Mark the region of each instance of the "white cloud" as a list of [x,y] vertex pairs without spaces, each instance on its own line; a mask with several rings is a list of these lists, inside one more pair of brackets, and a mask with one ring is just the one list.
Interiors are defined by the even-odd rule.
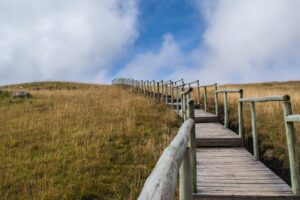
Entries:
[[172,73],[179,68],[184,68],[184,64],[186,60],[178,45],[174,40],[172,35],[166,34],[163,39],[163,43],[159,51],[155,52],[151,51],[147,51],[144,53],[139,54],[118,73],[116,77],[129,77],[137,79],[149,79],[149,80],[153,79],[166,78],[171,77],[169,73]]
[[200,7],[204,14],[207,21],[207,28],[203,37],[203,41],[207,48],[208,56],[201,71],[204,77],[227,82],[246,81],[257,81],[280,80],[298,79],[298,75],[300,71],[296,66],[300,64],[300,58],[298,55],[300,52],[300,1],[294,0],[256,0],[252,1],[242,0],[227,0],[225,1],[200,1]]
[[93,81],[101,82],[107,75],[113,63],[120,57],[125,56],[127,48],[134,42],[138,35],[137,26],[137,21],[138,9],[137,0],[90,0],[86,1],[74,0],[67,0],[63,1],[59,0],[29,0],[25,1],[19,0],[0,0],[0,83],[7,83],[49,79],[62,80]]
[[[300,69],[300,1],[296,0],[193,0],[206,24],[203,34],[198,36],[202,39],[198,47],[188,52],[184,52],[172,37],[168,36],[171,40],[165,40],[160,50],[154,53],[150,51],[140,54],[122,70],[121,75],[142,79],[164,78],[165,79],[173,78],[174,79],[183,77],[189,80],[198,79],[202,82],[209,83],[218,82],[222,83],[231,82],[245,82],[299,79]],[[163,77],[159,77],[162,71]]]

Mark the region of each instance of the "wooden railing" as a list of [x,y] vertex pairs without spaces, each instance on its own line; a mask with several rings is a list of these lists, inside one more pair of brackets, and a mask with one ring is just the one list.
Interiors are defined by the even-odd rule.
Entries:
[[284,119],[286,131],[286,136],[289,158],[290,172],[291,178],[292,190],[295,195],[300,195],[300,187],[299,164],[299,158],[297,145],[296,130],[295,132],[294,122],[300,121],[299,115],[293,115],[292,110],[290,99],[289,95],[283,95],[279,96],[273,96],[258,98],[242,98],[238,101],[242,103],[246,102],[250,103],[251,117],[252,130],[253,146],[253,150],[255,158],[259,161],[259,154],[258,141],[256,127],[256,110],[255,103],[272,102],[277,101],[282,102],[284,115]]
[[[241,89],[225,89],[223,90],[219,90],[215,91],[215,103],[216,101],[215,109],[215,113],[217,116],[219,115],[218,110],[218,94],[223,93],[224,95],[224,100],[223,104],[224,112],[224,128],[228,128],[229,121],[228,118],[228,99],[227,94],[230,93],[239,93],[239,97],[242,98],[243,98],[243,90]],[[238,115],[241,116],[242,110],[242,103],[239,103],[238,111]],[[240,128],[239,133],[240,138],[242,135],[242,131]],[[241,120],[240,122],[239,120],[239,124],[242,124]],[[242,118],[240,117],[238,118],[242,120]]]
[[[203,88],[204,91],[203,96],[203,107],[204,111],[207,111],[208,109],[208,101],[207,88],[210,87],[214,87],[214,90],[217,91],[217,83],[213,84],[207,85],[200,85],[199,88]],[[216,108],[216,98],[215,100],[215,110]]]
[[[253,145],[253,150],[255,158],[259,161],[258,141],[256,129],[256,109],[255,104],[258,103],[277,101],[282,102],[284,115],[284,120],[286,132],[286,136],[289,158],[289,163],[293,195],[300,195],[299,154],[298,156],[297,137],[294,122],[300,122],[300,115],[293,115],[290,97],[286,95],[255,98],[243,98],[243,90],[239,89],[229,89],[217,90],[217,84],[200,86],[198,81],[185,84],[183,80],[173,82],[170,80],[165,82],[163,81],[153,82],[152,87],[146,87],[145,82],[131,79],[120,78],[113,80],[113,84],[127,87],[150,96],[152,90],[157,100],[162,100],[170,94],[172,99],[177,98],[177,113],[179,113],[179,96],[181,100],[181,110],[182,118],[185,120],[177,135],[161,156],[154,170],[148,178],[138,199],[154,200],[163,199],[173,199],[177,181],[177,176],[179,171],[180,200],[191,200],[193,192],[196,192],[197,185],[196,178],[196,161],[194,113],[194,101],[191,97],[192,87],[192,83],[197,83],[197,90],[202,87],[204,90],[203,96],[204,100],[203,104],[205,112],[207,109],[207,87],[214,87],[215,114],[219,116],[218,107],[218,94],[224,93],[224,127],[228,127],[228,93],[238,93],[240,98],[238,102],[239,136],[243,140],[243,129],[244,125],[243,114],[243,104],[250,103],[251,118]],[[199,104],[200,91],[199,90],[197,98]],[[176,82],[182,82],[178,86]],[[174,90],[177,92],[174,97]],[[184,88],[190,86],[186,89]]]
[[192,193],[196,191],[196,161],[195,138],[194,113],[194,104],[193,100],[189,99],[189,95],[192,89],[187,90],[182,92],[183,100],[187,111],[185,113],[185,120],[180,128],[178,133],[169,146],[164,151],[151,174],[147,179],[141,192],[138,199],[143,200],[158,200],[163,199],[170,200],[174,198],[174,196],[177,184],[177,178],[179,173],[179,194],[181,200],[192,200]]

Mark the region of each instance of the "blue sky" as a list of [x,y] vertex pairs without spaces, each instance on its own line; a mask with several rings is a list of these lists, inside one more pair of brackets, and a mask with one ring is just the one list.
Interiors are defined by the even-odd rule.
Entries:
[[109,83],[113,78],[122,76],[131,78],[152,80],[185,78],[187,80],[199,79],[201,83],[233,83],[267,81],[282,81],[299,79],[300,69],[300,1],[294,0],[136,0],[90,0],[86,1],[76,0],[29,0],[25,1],[15,0],[0,0],[0,84],[50,80],[104,83]]

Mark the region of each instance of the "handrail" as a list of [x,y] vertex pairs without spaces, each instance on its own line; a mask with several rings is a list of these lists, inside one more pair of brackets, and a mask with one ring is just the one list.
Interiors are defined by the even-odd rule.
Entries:
[[238,100],[241,102],[263,102],[278,101],[289,101],[290,99],[291,98],[287,95],[278,95],[274,96],[263,97],[257,98],[245,98]]
[[213,83],[215,84],[202,85],[199,86],[201,87],[212,87],[217,85],[217,83]]
[[192,81],[185,84],[188,85],[194,84],[198,82],[198,80],[194,80],[196,81]]
[[172,83],[176,84],[176,83],[184,81],[183,77],[182,79],[175,81]]
[[293,115],[292,108],[289,95],[279,95],[275,96],[272,96],[256,98],[243,98],[238,101],[241,102],[246,102],[250,103],[251,119],[252,128],[253,146],[254,155],[257,160],[259,160],[259,156],[258,143],[256,128],[256,110],[255,103],[269,102],[273,102],[277,101],[282,102],[284,115],[284,119],[286,131],[286,137],[289,157],[289,161],[290,171],[292,190],[294,195],[300,195],[300,187],[299,158],[297,146],[298,146],[297,141],[297,137],[294,125],[294,121],[300,121],[300,115]]
[[[227,94],[230,93],[239,93],[240,95],[240,99],[243,98],[243,89],[225,89],[221,90],[216,90],[215,93],[215,113],[218,117],[218,94],[224,93],[224,103],[223,101],[224,107],[223,106],[224,111],[224,128],[228,128],[229,123],[228,110],[228,99]],[[239,102],[238,110],[239,122],[239,136],[242,140],[243,138],[243,134],[242,119],[242,102]]]
[[286,121],[289,122],[300,122],[300,115],[290,115],[286,116]]
[[[190,152],[188,146],[189,141],[190,133],[194,124],[194,119],[188,119],[183,123],[178,132],[176,136],[170,144],[164,151],[157,163],[154,169],[150,175],[147,179],[141,192],[137,200],[162,200],[160,199],[169,200],[173,200],[175,192],[177,183],[177,178],[179,171],[180,165],[190,165]],[[191,177],[189,173],[192,171],[183,171],[186,179],[189,179],[185,184],[189,184],[190,185],[189,189],[191,190],[192,187],[190,179]],[[188,191],[191,196],[192,191]],[[183,186],[188,188],[188,185]]]
[[224,92],[229,93],[239,93],[243,90],[241,89],[225,89],[221,90],[218,90],[214,92],[217,93],[226,93]]
[[164,82],[160,85],[163,85],[161,86],[169,84],[173,81],[171,80],[167,80],[169,81]]
[[[204,111],[207,111],[207,87],[213,87],[213,86],[215,87],[215,91],[217,91],[217,83],[213,83],[215,84],[203,85],[198,85],[198,88],[203,88],[204,90],[203,99],[204,97]],[[218,109],[217,111],[217,100],[215,97],[215,111],[217,114]],[[198,94],[200,97],[200,90],[198,90]],[[199,101],[199,107],[200,105],[200,99]]]

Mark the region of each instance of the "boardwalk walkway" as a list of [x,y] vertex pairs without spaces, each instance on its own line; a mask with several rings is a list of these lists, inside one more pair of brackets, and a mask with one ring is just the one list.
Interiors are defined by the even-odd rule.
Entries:
[[[196,152],[197,167],[197,193],[194,193],[193,198],[197,200],[221,200],[240,199],[245,200],[268,199],[272,200],[287,199],[300,199],[300,198],[293,195],[291,187],[259,161],[243,147],[242,139],[234,132],[228,128],[224,128],[224,125],[218,122],[218,116],[200,109],[195,109]],[[178,113],[181,117],[182,112],[180,109]],[[173,106],[176,111],[177,105]],[[167,105],[172,106],[168,102]]]
[[[194,196],[194,199],[205,199],[209,200],[222,199],[275,199],[299,199],[298,197],[294,197],[292,193],[291,187],[264,165],[260,161],[256,161],[254,157],[247,150],[242,147],[242,142],[238,135],[232,131],[223,127],[223,125],[219,123],[196,123],[196,141],[197,149],[196,153],[197,157],[197,192]],[[209,117],[214,117],[212,114],[201,111],[197,111],[206,119]]]
[[[297,150],[297,140],[293,122],[300,122],[300,115],[293,115],[290,99],[289,95],[254,98],[243,98],[243,90],[239,89],[231,89],[217,90],[217,84],[200,86],[198,80],[196,81],[184,84],[181,78],[182,84],[176,86],[177,81],[156,82],[142,81],[137,81],[129,79],[118,79],[113,82],[115,84],[128,85],[134,90],[161,101],[172,107],[179,116],[183,117],[184,121],[177,135],[168,147],[164,151],[152,173],[148,178],[140,195],[138,200],[153,200],[166,199],[171,200],[174,196],[176,185],[177,175],[179,172],[179,194],[181,200],[273,200],[293,200],[300,199],[300,180]],[[286,135],[288,147],[291,179],[292,187],[287,184],[278,176],[259,161],[258,143],[256,133],[256,124],[255,103],[268,102],[270,101],[278,101],[282,102],[285,117]],[[254,155],[248,152],[243,146],[243,110],[243,102],[250,103],[252,128],[253,147]],[[235,93],[239,94],[238,110],[239,122],[239,135],[227,128],[228,126],[227,93]],[[207,107],[207,87],[213,87],[215,96],[215,114],[209,113],[205,111]],[[219,122],[218,111],[218,94],[224,93],[224,125]],[[193,89],[190,84],[196,84],[197,99],[192,100],[191,95]],[[204,90],[204,98],[203,105],[200,106],[200,87]],[[188,85],[188,89],[184,90],[186,85]],[[178,90],[181,87],[180,95]],[[204,107],[204,110],[198,109]]]

